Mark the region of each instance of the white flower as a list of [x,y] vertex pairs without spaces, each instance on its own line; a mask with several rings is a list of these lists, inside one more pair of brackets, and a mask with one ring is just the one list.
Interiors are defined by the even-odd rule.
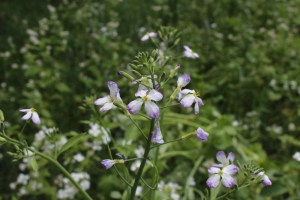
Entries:
[[80,153],[79,153],[75,155],[74,154],[73,160],[77,162],[82,162],[83,161],[85,157]]
[[194,50],[190,49],[187,45],[184,45],[184,50],[185,48],[184,55],[185,57],[194,59],[199,58],[199,55],[196,53],[192,51]]
[[141,41],[144,41],[142,42],[149,40],[150,38],[154,38],[157,37],[157,33],[153,32],[149,32],[145,34],[141,39]]
[[38,114],[34,108],[29,108],[31,109],[22,109],[18,111],[27,113],[20,119],[25,120],[29,120],[31,118],[33,122],[34,123],[38,125],[41,123],[40,119]]
[[108,111],[109,110],[116,107],[114,104],[114,103],[118,102],[122,102],[122,99],[120,97],[120,91],[117,84],[116,83],[112,81],[108,81],[108,84],[107,84],[110,91],[110,95],[102,98],[96,99],[94,103],[96,105],[103,105],[103,106],[100,110],[100,112]]
[[194,110],[194,112],[196,115],[199,114],[199,106],[203,106],[204,104],[201,98],[197,97],[199,96],[199,93],[195,92],[195,90],[193,90],[185,89],[181,91],[180,94],[187,95],[181,99],[180,102],[182,106],[186,108],[191,107],[193,103],[195,103]]
[[127,105],[127,109],[131,114],[135,114],[139,112],[143,104],[145,104],[145,110],[148,116],[152,118],[153,119],[158,117],[160,113],[159,107],[152,101],[160,101],[163,97],[163,95],[159,92],[157,90],[151,89],[148,93],[148,90],[146,89],[141,89],[136,92],[135,97],[141,97],[131,102]]
[[160,129],[160,124],[158,118],[155,123],[155,127],[156,126],[154,131],[152,133],[152,137],[151,139],[152,143],[156,144],[160,144],[164,143],[163,137]]
[[300,162],[300,152],[295,152],[293,156],[293,160],[294,159],[299,162]]

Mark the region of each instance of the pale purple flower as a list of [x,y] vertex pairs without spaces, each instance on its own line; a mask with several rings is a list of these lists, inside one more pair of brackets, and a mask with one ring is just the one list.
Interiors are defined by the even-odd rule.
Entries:
[[258,175],[259,176],[263,177],[262,178],[262,184],[266,186],[271,186],[272,184],[272,183],[268,176],[263,172],[259,172]]
[[209,139],[208,138],[209,133],[205,132],[202,128],[199,127],[196,131],[196,133],[197,137],[200,141],[205,142]]
[[300,152],[295,152],[292,157],[294,158],[292,159],[294,159],[299,162],[300,162]]
[[156,144],[160,144],[164,143],[163,137],[160,129],[160,124],[158,118],[156,121],[155,127],[156,126],[154,131],[152,133],[152,137],[151,139],[152,143]]
[[224,167],[219,167],[213,166],[208,169],[209,174],[211,175],[209,179],[206,182],[207,186],[210,188],[215,188],[219,185],[220,181],[221,181],[224,186],[228,188],[231,188],[235,186],[236,184],[236,180],[233,176],[238,172],[238,168],[236,165],[232,164],[231,164]]
[[101,161],[101,163],[105,168],[107,170],[109,169],[114,165],[118,163],[124,163],[124,160],[120,159],[121,160],[113,159],[115,160],[109,159],[105,159]]
[[34,108],[29,108],[31,109],[22,109],[18,111],[27,113],[20,119],[25,120],[29,120],[31,118],[34,124],[35,124],[39,125],[41,122],[38,114]]
[[226,155],[224,151],[218,151],[216,155],[217,160],[222,164],[213,165],[219,167],[224,167],[228,165],[233,162],[235,157],[234,153],[230,152],[228,155],[228,157],[226,157]]
[[154,89],[151,89],[149,92],[148,89],[141,89],[136,92],[135,96],[140,98],[130,102],[127,106],[127,110],[132,114],[134,114],[138,113],[141,109],[142,105],[145,104],[145,110],[148,116],[152,118],[153,119],[158,117],[160,113],[159,107],[152,101],[156,101],[155,102],[162,100],[163,96],[161,93]]
[[105,97],[100,98],[95,100],[94,104],[97,105],[103,105],[100,110],[100,112],[108,111],[109,110],[116,107],[114,104],[116,102],[122,102],[122,99],[120,97],[120,91],[117,84],[116,83],[112,81],[108,81],[108,83],[107,84],[110,91],[110,95]]
[[149,32],[145,34],[141,39],[141,41],[144,41],[142,42],[149,40],[150,38],[154,38],[157,37],[157,33],[153,32]]
[[180,95],[185,95],[180,101],[181,105],[186,108],[191,107],[193,103],[195,103],[194,110],[194,112],[196,115],[199,114],[199,106],[203,106],[204,104],[201,98],[197,97],[199,96],[199,93],[195,92],[195,90],[194,90],[185,89],[180,92]]
[[186,86],[191,80],[190,76],[189,75],[185,73],[185,74],[182,75],[178,78],[177,83],[177,87],[182,88]]
[[184,50],[185,48],[184,55],[185,57],[194,59],[199,58],[199,55],[196,53],[186,45],[184,45]]

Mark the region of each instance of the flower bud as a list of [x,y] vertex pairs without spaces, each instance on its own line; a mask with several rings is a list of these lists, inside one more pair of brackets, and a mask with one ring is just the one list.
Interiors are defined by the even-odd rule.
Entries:
[[129,74],[123,71],[119,71],[118,74],[125,77],[126,78],[131,81],[134,81],[135,80],[134,77],[133,77]]
[[0,123],[4,122],[5,118],[4,119],[4,115],[1,109],[0,111]]
[[173,78],[176,73],[180,67],[180,66],[178,63],[175,68],[171,70],[169,77],[169,78]]
[[0,136],[0,142],[6,142],[6,139]]
[[170,97],[171,100],[174,100],[178,94],[181,90],[180,86],[179,88],[178,86],[174,91]]

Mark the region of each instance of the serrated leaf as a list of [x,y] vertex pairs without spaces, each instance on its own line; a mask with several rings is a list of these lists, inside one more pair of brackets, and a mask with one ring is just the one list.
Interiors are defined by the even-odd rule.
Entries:
[[84,139],[88,137],[88,135],[86,134],[79,134],[75,136],[74,136],[68,140],[69,141],[65,143],[61,148],[58,154],[56,155],[58,156],[62,153],[66,151],[72,147],[76,145]]
[[38,168],[38,164],[34,156],[33,155],[30,159],[30,163],[32,168],[34,171],[38,171],[39,167]]

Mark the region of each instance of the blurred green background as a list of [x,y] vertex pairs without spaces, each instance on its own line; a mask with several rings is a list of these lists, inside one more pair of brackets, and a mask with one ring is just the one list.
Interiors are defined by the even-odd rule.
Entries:
[[[22,128],[20,108],[34,107],[38,109],[44,127],[57,127],[60,131],[59,137],[86,132],[91,128],[91,123],[99,123],[115,136],[116,151],[129,155],[134,155],[134,149],[140,145],[130,133],[137,131],[125,125],[129,124],[117,111],[110,115],[100,114],[91,106],[94,99],[107,93],[106,81],[111,80],[118,82],[124,102],[132,100],[135,91],[129,89],[128,81],[117,76],[117,71],[125,69],[139,51],[152,50],[156,48],[151,42],[141,42],[140,38],[147,32],[158,31],[161,26],[171,26],[181,31],[181,44],[173,50],[179,54],[183,53],[183,45],[187,44],[201,56],[198,60],[182,59],[178,61],[182,67],[182,71],[190,74],[192,78],[190,88],[198,88],[205,103],[201,111],[200,119],[191,115],[183,116],[170,112],[168,124],[173,132],[191,130],[185,127],[187,119],[206,127],[211,134],[208,144],[202,145],[195,141],[190,144],[173,144],[167,147],[186,153],[186,157],[170,155],[163,159],[160,167],[161,177],[173,177],[166,179],[184,187],[178,192],[184,198],[199,198],[194,190],[185,187],[186,168],[193,169],[195,160],[200,156],[199,149],[205,157],[195,175],[195,185],[190,187],[204,191],[207,177],[207,162],[213,159],[218,150],[234,151],[239,159],[254,160],[264,168],[273,182],[273,186],[269,188],[254,186],[235,194],[234,199],[300,199],[299,179],[300,162],[292,157],[300,148],[300,97],[300,36],[300,0],[259,0],[255,1],[227,0],[214,1],[210,0],[122,0],[50,1],[30,0],[26,1],[2,0],[0,4],[0,107],[5,113],[7,132],[13,134]],[[23,161],[12,162],[6,151],[15,151],[11,145],[1,145],[0,162],[0,199],[57,199],[57,189],[54,178],[59,172],[47,164],[40,161],[45,167],[35,176],[29,168],[19,169]],[[99,165],[99,161],[107,156],[105,144],[102,150],[82,149],[78,147],[69,151],[59,158],[72,171],[87,171],[91,177],[91,186],[88,192],[96,199],[118,199],[125,187],[113,172],[104,172]],[[36,141],[35,134],[40,130],[36,126],[29,125],[24,136],[30,143]],[[18,184],[15,188],[10,184],[16,181],[20,173],[31,175],[27,185]],[[79,152],[85,156],[84,162],[72,163],[72,156]],[[42,183],[43,187],[38,190],[33,188],[33,181]],[[133,144],[126,148],[124,143],[134,140]],[[162,155],[170,149],[162,149]],[[125,131],[126,140],[121,141]],[[85,146],[93,145],[92,141]],[[164,136],[171,138],[176,136]]]

